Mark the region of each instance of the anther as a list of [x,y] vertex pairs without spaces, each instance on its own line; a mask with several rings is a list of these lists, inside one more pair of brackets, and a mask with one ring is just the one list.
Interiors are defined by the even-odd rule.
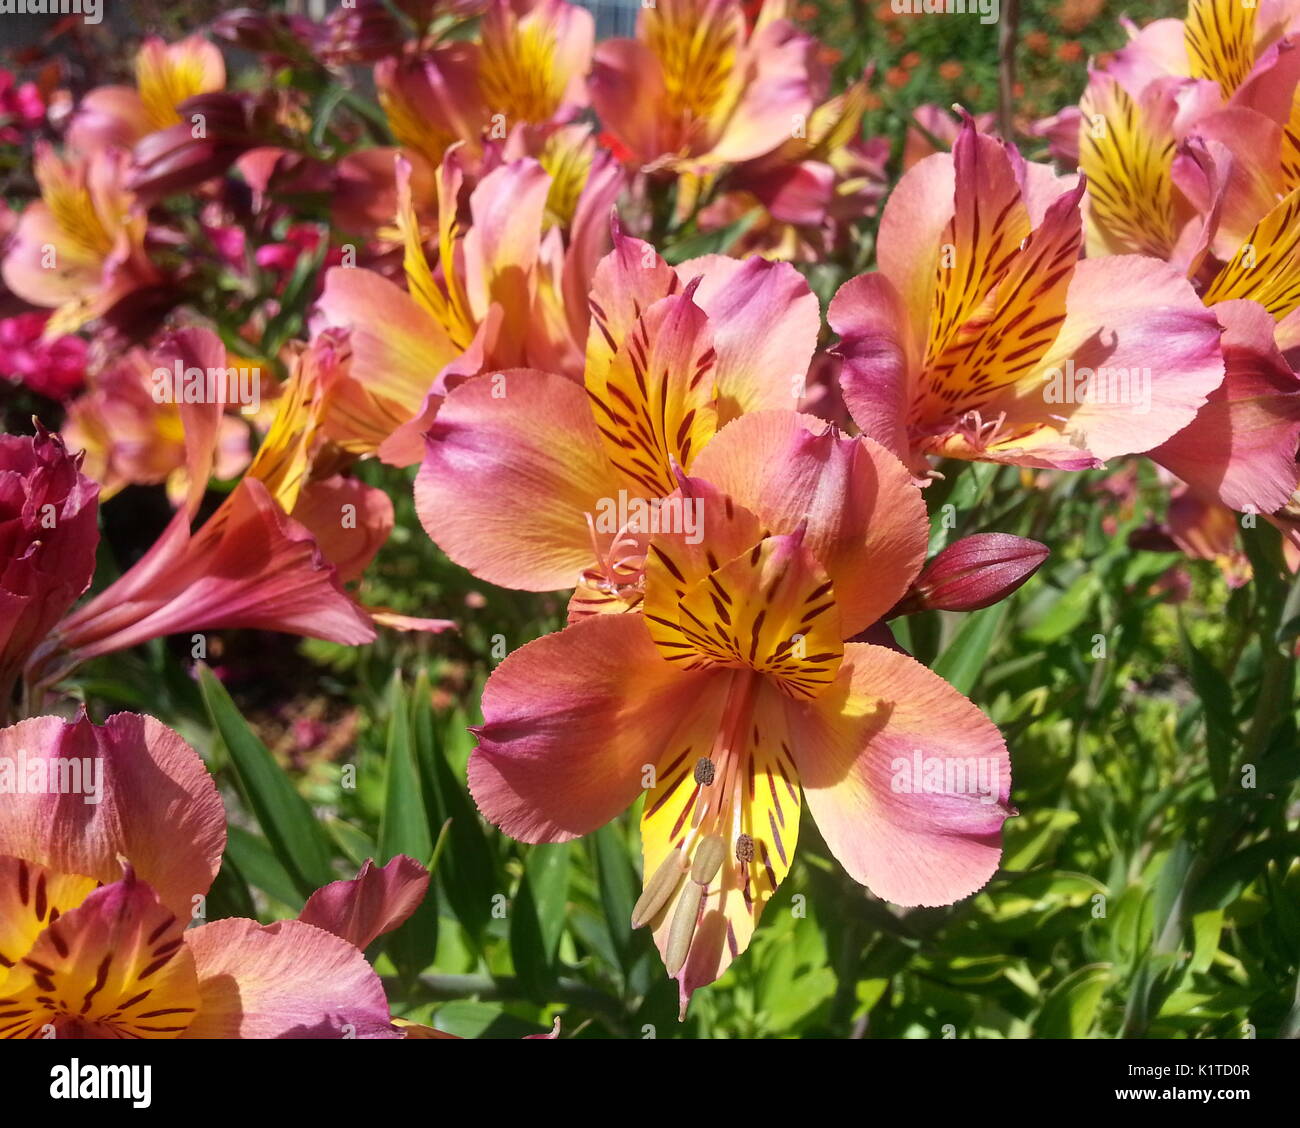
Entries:
[[685,964],[696,929],[698,915],[705,887],[694,882],[686,882],[682,890],[672,921],[665,956],[665,968],[670,977],[675,976]]
[[694,769],[694,778],[696,783],[706,787],[713,784],[715,777],[715,765],[709,757],[702,757],[697,762]]
[[686,866],[686,861],[679,849],[674,848],[655,871],[633,909],[631,921],[633,928],[638,928],[652,920],[670,899]]
[[749,834],[741,833],[736,840],[735,849],[735,855],[738,861],[742,863],[752,862],[755,853],[753,839]]
[[722,838],[716,835],[710,835],[701,840],[696,850],[691,869],[691,880],[701,886],[707,886],[717,874],[725,858],[726,848]]

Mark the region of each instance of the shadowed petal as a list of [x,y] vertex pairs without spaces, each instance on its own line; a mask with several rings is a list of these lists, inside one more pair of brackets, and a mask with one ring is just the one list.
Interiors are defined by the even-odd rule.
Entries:
[[296,919],[264,926],[248,919],[230,918],[200,926],[186,933],[186,948],[192,953],[199,986],[200,1012],[183,1036],[189,1038],[396,1038],[380,980],[359,949],[339,937]]

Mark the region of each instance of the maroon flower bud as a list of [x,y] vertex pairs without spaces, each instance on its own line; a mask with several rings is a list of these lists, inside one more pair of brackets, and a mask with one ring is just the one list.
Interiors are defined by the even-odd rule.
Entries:
[[308,57],[311,37],[311,26],[309,22],[280,12],[261,12],[246,8],[241,8],[219,16],[211,25],[212,34],[249,51],[273,53],[289,59],[302,59]]
[[995,604],[1013,593],[1038,569],[1050,552],[1042,543],[1008,534],[988,533],[966,537],[948,546],[930,561],[904,597],[885,618],[891,618],[924,610],[973,611]]
[[181,123],[147,135],[137,144],[133,153],[133,170],[126,186],[148,204],[224,173],[239,156],[251,149],[280,139],[270,112],[249,95],[214,91],[189,98],[178,107]]
[[15,684],[29,653],[40,643],[89,584],[93,571],[98,540],[98,485],[80,472],[81,456],[70,456],[60,436],[46,431],[39,424],[36,436],[0,435],[0,718],[8,712]]
[[401,23],[384,4],[376,0],[356,0],[355,6],[335,8],[323,21],[317,45],[318,52],[325,61],[332,64],[343,64],[374,61],[399,52],[405,39],[405,33]]

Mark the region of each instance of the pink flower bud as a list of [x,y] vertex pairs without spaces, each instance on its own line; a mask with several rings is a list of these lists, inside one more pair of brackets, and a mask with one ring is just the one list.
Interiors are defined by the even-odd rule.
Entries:
[[1013,593],[1038,569],[1049,554],[1049,549],[1041,543],[1009,534],[987,533],[966,537],[948,546],[930,561],[904,597],[886,617],[890,618],[925,610],[974,611],[995,604]]
[[91,581],[98,539],[98,485],[80,472],[81,456],[70,456],[60,436],[38,426],[36,436],[0,435],[0,716],[7,712],[16,680],[28,655],[47,635]]

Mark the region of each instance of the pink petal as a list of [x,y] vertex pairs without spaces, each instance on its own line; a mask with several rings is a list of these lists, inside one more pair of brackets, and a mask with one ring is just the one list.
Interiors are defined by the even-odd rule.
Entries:
[[713,691],[717,679],[730,677],[727,671],[682,672],[660,656],[639,614],[593,616],[512,652],[491,675],[483,694],[484,723],[476,732],[480,743],[469,759],[468,776],[471,793],[484,816],[512,837],[528,842],[561,842],[592,832],[626,810],[646,786],[647,772],[658,764],[676,730],[705,710],[719,714],[725,694]]
[[804,278],[790,264],[769,261],[756,256],[741,261],[718,254],[682,262],[675,270],[683,283],[702,277],[693,299],[707,314],[717,356],[714,378],[718,392],[718,422],[723,423],[744,412],[797,407],[804,390],[804,381],[821,326],[820,306]]
[[595,51],[589,85],[592,105],[601,124],[644,165],[668,151],[670,141],[661,130],[658,112],[666,96],[661,67],[655,55],[640,41],[615,38],[598,44]]
[[358,479],[336,475],[330,478],[310,481],[300,491],[292,516],[310,532],[322,554],[336,569],[340,582],[347,583],[360,577],[391,533],[394,522],[393,504],[383,490],[369,486]]
[[620,480],[607,461],[584,390],[562,376],[522,369],[478,377],[463,384],[448,395],[429,433],[426,456],[415,487],[416,510],[429,536],[456,562],[487,581],[509,587],[542,591],[573,587],[594,556],[586,514],[597,512],[598,500],[617,496]]
[[1252,301],[1236,300],[1219,303],[1212,308],[1226,330],[1222,342],[1227,375],[1192,422],[1149,455],[1205,496],[1216,497],[1232,510],[1269,514],[1287,504],[1297,486],[1296,450],[1300,437],[1300,381],[1274,343],[1274,319],[1262,306]]
[[332,882],[313,893],[297,918],[342,938],[362,951],[378,937],[394,930],[407,920],[424,899],[430,880],[429,872],[416,860],[399,854],[383,867],[375,866],[373,860],[367,860],[355,879]]
[[[824,695],[802,706],[801,740],[793,749],[807,805],[829,847],[850,874],[881,898],[902,905],[944,905],[970,895],[987,883],[999,864],[1001,825],[1009,813],[1010,765],[1004,742],[995,727],[971,702],[915,660],[884,647],[848,643],[839,679]],[[959,794],[924,794],[925,767],[932,763],[945,772],[962,762],[974,770]],[[919,755],[922,772],[918,780],[913,769]]]
[[195,898],[206,893],[218,869],[226,838],[225,812],[215,786],[200,757],[176,733],[151,717],[119,712],[99,728],[83,716],[70,725],[54,717],[35,717],[0,731],[0,755],[16,764],[22,755],[47,762],[47,772],[60,770],[55,762],[63,759],[65,774],[74,760],[90,763],[91,781],[102,771],[101,801],[89,804],[85,788],[79,793],[6,794],[0,806],[0,852],[45,865],[59,872],[80,874],[111,883],[122,878],[122,856],[183,921],[191,919]]
[[[1143,256],[1125,255],[1080,261],[1067,291],[1067,313],[1055,343],[1038,366],[1038,396],[1028,396],[1008,410],[1009,424],[1054,410],[1068,416],[1065,432],[1075,449],[1088,452],[1102,460],[1151,449],[1191,422],[1208,395],[1223,381],[1223,363],[1219,343],[1220,327],[1212,312],[1202,305],[1187,280],[1167,264]],[[1138,402],[1102,402],[1056,405],[1043,403],[1043,375],[1053,368],[1064,371],[1069,360],[1076,369],[1109,367],[1149,375],[1150,403]]]
[[921,471],[925,462],[915,458],[906,421],[913,396],[915,362],[908,350],[915,338],[910,324],[908,311],[896,289],[883,274],[871,273],[848,280],[835,294],[828,311],[828,324],[843,338],[833,352],[841,358],[840,387],[850,415],[863,434],[876,441],[915,470]]
[[200,1010],[183,1038],[349,1038],[368,1039],[401,1037],[391,1027],[388,1006],[380,980],[356,946],[303,921],[288,920],[265,926],[247,919],[231,918],[204,925],[186,932],[186,946],[193,955],[199,982]]
[[806,520],[806,546],[832,579],[846,638],[864,629],[890,609],[904,593],[924,563],[929,528],[922,497],[909,472],[897,459],[871,440],[846,438],[819,419],[790,412],[761,412],[743,416],[726,426],[696,460],[692,470],[751,511],[774,533],[791,533]]

